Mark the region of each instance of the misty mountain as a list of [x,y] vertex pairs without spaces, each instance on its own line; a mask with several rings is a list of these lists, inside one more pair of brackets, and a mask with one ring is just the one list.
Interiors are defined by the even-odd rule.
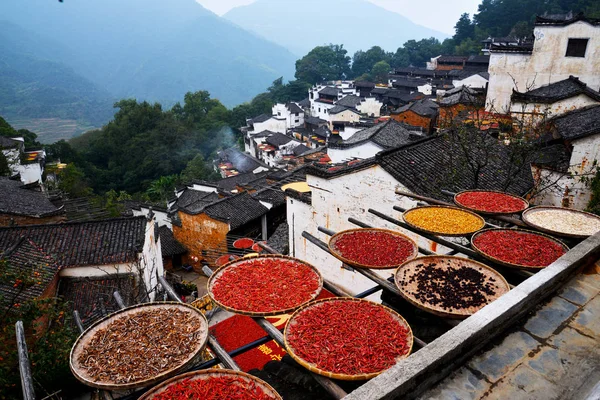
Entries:
[[71,56],[68,50],[53,42],[6,21],[0,21],[0,114],[10,120],[25,118],[53,118],[81,120],[96,126],[101,126],[112,114],[112,99],[108,92],[99,89],[92,82],[78,74],[59,60],[67,60]]
[[258,0],[252,4],[235,8],[224,15],[225,18],[251,31],[288,48],[296,54],[302,56],[316,46],[332,43],[344,45],[351,55],[357,50],[366,50],[377,44],[388,51],[395,51],[408,40],[435,37],[442,40],[448,35],[416,24],[401,15],[384,9],[364,0],[284,0]]
[[114,98],[134,97],[140,100],[158,101],[170,104],[181,100],[187,91],[209,90],[213,96],[229,106],[249,100],[270,85],[272,81],[281,76],[293,78],[295,56],[284,48],[248,32],[208,11],[193,0],[135,0],[69,1],[61,2],[44,0],[3,0],[0,4],[0,16],[44,38],[51,38],[61,49],[50,53],[42,46],[32,50],[32,56],[43,56],[49,61],[67,64],[76,73],[91,81],[101,90],[107,90]]

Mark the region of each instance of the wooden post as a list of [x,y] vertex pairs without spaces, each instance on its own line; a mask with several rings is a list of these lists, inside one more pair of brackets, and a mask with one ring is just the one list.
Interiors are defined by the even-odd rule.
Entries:
[[35,400],[36,398],[33,383],[33,381],[30,364],[28,356],[27,344],[26,343],[24,329],[22,321],[18,321],[15,325],[17,344],[18,349],[19,369],[24,400]]
[[123,299],[118,291],[113,292],[113,296],[118,305],[120,309],[126,308],[126,305]]
[[163,276],[158,276],[158,280],[161,285],[167,294],[168,297],[173,301],[183,303],[182,299],[180,298],[171,286],[166,280]]

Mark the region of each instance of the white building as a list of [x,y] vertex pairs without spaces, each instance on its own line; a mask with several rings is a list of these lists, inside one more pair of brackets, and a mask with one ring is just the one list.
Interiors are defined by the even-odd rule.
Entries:
[[273,106],[272,113],[273,117],[277,120],[285,119],[285,131],[279,133],[285,133],[288,129],[299,127],[304,125],[304,110],[296,103],[291,102],[284,104],[279,103]]
[[600,104],[596,104],[562,114],[549,120],[548,124],[552,137],[548,139],[549,146],[541,151],[541,158],[531,167],[537,187],[549,188],[534,198],[535,204],[562,206],[582,210],[586,208],[591,198],[591,190],[587,181],[596,175],[596,164],[600,157]]
[[455,88],[462,87],[468,87],[474,89],[485,89],[488,84],[489,80],[489,73],[485,72],[478,72],[470,74],[466,73],[469,71],[464,71],[466,76],[460,78],[462,79],[453,79],[452,83]]
[[357,159],[364,159],[373,157],[381,151],[409,144],[423,138],[422,133],[417,127],[410,131],[410,127],[401,124],[391,119],[387,121],[355,133],[347,139],[335,141],[330,140],[327,152],[333,163],[340,163],[348,160]]
[[560,18],[537,17],[534,32],[535,42],[531,45],[492,45],[489,68],[490,77],[486,103],[487,109],[506,114],[510,109],[510,101],[513,89],[520,92],[524,92],[575,76],[595,90],[600,87],[600,22],[586,18],[581,15],[575,16],[570,15]]
[[23,184],[42,183],[46,154],[44,150],[30,151],[25,151],[24,142],[24,138],[20,137],[11,138],[0,136],[0,149],[6,158],[13,175],[20,174],[20,179]]
[[[373,286],[372,282],[359,274],[342,268],[341,262],[315,246],[301,235],[305,231],[327,242],[328,236],[318,231],[319,226],[338,231],[357,227],[348,221],[349,216],[373,226],[400,231],[417,240],[421,247],[444,253],[445,249],[385,221],[368,212],[370,208],[401,220],[401,214],[392,207],[412,208],[416,205],[416,201],[394,194],[397,189],[439,198],[448,201],[440,192],[441,189],[455,190],[471,187],[474,181],[471,170],[465,167],[459,151],[455,151],[445,138],[437,136],[398,148],[381,152],[376,157],[360,161],[356,160],[343,165],[334,165],[321,168],[313,166],[307,168],[307,183],[311,190],[311,194],[301,194],[287,190],[287,219],[289,226],[290,255],[305,260],[318,268],[326,279],[339,283],[345,291],[356,294]],[[526,168],[514,174],[507,159],[495,159],[480,172],[487,177],[478,181],[481,188],[498,190],[508,183],[508,191],[521,195],[528,191],[533,185],[530,169]],[[392,274],[390,270],[379,272],[386,279]]]

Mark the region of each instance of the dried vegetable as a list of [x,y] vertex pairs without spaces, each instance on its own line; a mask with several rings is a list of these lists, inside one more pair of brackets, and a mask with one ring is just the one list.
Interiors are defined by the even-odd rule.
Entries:
[[302,310],[291,319],[286,330],[286,337],[289,348],[298,357],[324,371],[340,374],[351,375],[378,373],[393,366],[400,357],[407,355],[410,350],[412,342],[411,332],[389,310],[377,304],[365,301],[357,301],[337,299],[314,304]]
[[499,293],[503,294],[503,283],[485,273],[484,267],[472,267],[468,265],[454,264],[454,259],[441,259],[436,262],[429,262],[417,264],[412,269],[404,268],[397,278],[399,288],[411,297],[423,304],[448,312],[467,311],[471,313],[484,306]]
[[454,235],[468,234],[483,228],[484,222],[475,215],[465,211],[452,208],[431,206],[433,207],[421,207],[409,210],[403,215],[406,222],[420,229],[441,234]]
[[237,249],[246,249],[251,248],[254,244],[254,240],[253,240],[249,238],[242,238],[233,242],[233,247]]
[[517,197],[502,193],[486,191],[471,191],[461,193],[456,196],[456,202],[465,207],[483,212],[492,213],[516,213],[522,211],[527,207],[527,203],[521,199]]
[[544,236],[533,233],[511,230],[490,230],[481,233],[474,237],[473,242],[474,246],[487,255],[504,262],[518,265],[534,267],[543,267],[547,266],[566,253],[565,248],[555,241]]
[[377,267],[388,266],[392,267],[401,264],[415,254],[415,246],[413,242],[401,236],[383,231],[363,230],[358,230],[341,234],[336,237],[333,247],[342,257],[358,264]]
[[241,258],[239,256],[235,255],[225,254],[216,259],[215,264],[217,266],[222,266],[233,260]]
[[573,210],[566,210],[558,208],[542,208],[541,210],[533,209],[526,214],[526,221],[543,229],[559,233],[570,235],[589,236],[594,234],[600,230],[600,218],[588,214],[577,212]]
[[307,265],[298,261],[282,258],[257,258],[243,261],[226,268],[216,277],[211,289],[211,293],[214,299],[220,303],[236,310],[251,312],[271,312],[298,307],[316,297],[320,288],[320,278],[317,272]]
[[194,351],[198,350],[205,328],[198,316],[186,311],[169,308],[159,308],[152,310],[145,310],[132,314],[126,314],[119,317],[102,329],[98,330],[84,347],[77,360],[80,366],[93,381],[116,384],[123,384],[146,380],[178,366],[189,359]]
[[206,379],[186,379],[170,385],[162,392],[153,396],[152,400],[188,400],[192,399],[213,400],[271,400],[275,398],[264,392],[260,386],[251,380],[243,379],[239,377],[228,376],[218,377],[213,376]]

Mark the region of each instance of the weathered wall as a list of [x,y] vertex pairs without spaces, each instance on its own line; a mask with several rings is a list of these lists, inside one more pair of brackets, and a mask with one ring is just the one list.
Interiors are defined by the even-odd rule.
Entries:
[[383,104],[375,98],[369,97],[363,100],[360,104],[356,106],[357,110],[363,114],[367,114],[369,116],[380,117]]
[[[600,27],[583,22],[577,22],[564,27],[554,26],[537,26],[534,30],[535,41],[532,55],[524,54],[491,52],[489,71],[490,79],[486,103],[488,110],[493,108],[498,112],[508,112],[510,105],[510,97],[513,89],[523,92],[565,79],[572,75],[577,77],[596,91],[600,86],[600,42],[598,38],[600,34]],[[565,57],[566,51],[569,38],[590,38],[588,43],[585,57]]]
[[599,102],[581,93],[580,95],[566,99],[561,100],[551,104],[513,102],[510,107],[511,115],[515,118],[522,119],[526,125],[540,123],[541,120],[564,114],[564,113],[591,105],[600,103]]
[[30,225],[47,224],[58,223],[66,221],[66,216],[62,214],[58,215],[40,218],[7,214],[0,213],[0,226],[10,226],[12,220],[15,225],[19,226]]
[[254,128],[254,132],[257,133],[267,130],[274,132],[285,133],[286,131],[286,123],[285,119],[279,119],[271,118],[266,121],[262,122],[257,122],[253,124]]
[[155,239],[158,232],[155,232],[155,221],[153,218],[146,226],[145,240],[142,252],[139,256],[139,264],[140,272],[143,276],[144,282],[148,291],[152,291],[148,294],[153,302],[155,295],[154,289],[158,283],[157,276],[164,276],[164,270],[161,247],[160,236],[157,241]]
[[326,118],[329,122],[329,129],[333,131],[333,121],[338,122],[347,122],[356,123],[360,121],[360,116],[357,112],[346,110],[339,113],[330,115]]
[[[153,209],[154,217],[159,226],[168,226],[172,231],[172,225],[171,221],[166,212],[155,210]],[[150,210],[148,207],[140,207],[140,210],[133,209],[132,212],[134,216],[147,216]],[[194,191],[200,189],[195,189],[195,187],[200,185],[194,185]]]
[[[225,243],[227,234],[229,231],[229,225],[223,222],[214,220],[204,214],[194,215],[190,215],[179,211],[179,217],[181,221],[181,227],[174,225],[173,228],[174,237],[187,248],[189,252],[182,262],[192,265],[196,271],[201,271],[203,257],[202,250],[209,249],[219,249],[226,253],[227,249]],[[194,261],[194,257],[198,257],[198,261]]]

